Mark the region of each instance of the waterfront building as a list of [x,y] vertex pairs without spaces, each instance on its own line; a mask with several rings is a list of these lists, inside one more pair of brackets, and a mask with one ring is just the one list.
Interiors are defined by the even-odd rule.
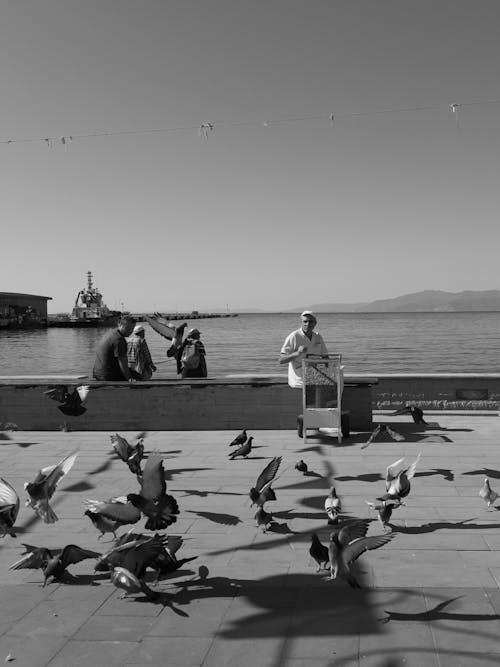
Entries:
[[47,312],[47,302],[53,297],[21,293],[0,292],[0,328],[23,329],[46,327],[48,319]]

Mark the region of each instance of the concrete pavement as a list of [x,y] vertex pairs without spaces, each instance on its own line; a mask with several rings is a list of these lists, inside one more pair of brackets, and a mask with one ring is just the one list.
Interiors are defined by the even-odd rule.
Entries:
[[[386,436],[361,449],[369,434],[356,432],[340,446],[333,438],[311,438],[306,447],[293,431],[252,431],[255,446],[248,459],[230,461],[228,445],[237,432],[148,432],[145,449],[162,451],[169,490],[179,501],[180,517],[168,532],[186,538],[178,557],[198,556],[171,577],[151,586],[162,592],[161,601],[153,604],[140,595],[122,599],[105,574],[94,575],[92,559],[68,568],[75,579],[42,587],[42,571],[7,569],[22,553],[22,543],[58,548],[70,543],[103,552],[109,545],[83,514],[83,498],[105,499],[137,490],[137,483],[124,463],[113,456],[108,432],[0,432],[0,475],[15,487],[23,500],[17,523],[18,537],[0,539],[0,660],[24,667],[167,665],[171,667],[272,666],[453,667],[500,665],[500,513],[488,510],[477,494],[486,474],[500,492],[500,421],[497,414],[425,414],[431,425],[425,428],[413,424],[409,418],[375,414],[375,421],[389,423],[407,439],[396,443]],[[325,545],[330,534],[322,504],[331,484],[335,485],[347,517],[375,517],[365,502],[384,492],[385,467],[404,455],[410,462],[421,450],[422,456],[407,504],[393,513],[395,538],[386,546],[361,556],[354,569],[364,588],[354,591],[343,581],[330,581],[309,557],[310,533],[316,530]],[[78,460],[55,494],[53,507],[61,520],[45,526],[25,504],[24,482],[33,479],[40,467],[52,464],[78,447]],[[284,456],[275,488],[278,500],[265,508],[273,512],[276,523],[267,534],[256,528],[247,493],[270,458]],[[310,474],[305,476],[293,469],[300,457],[308,463]],[[382,532],[378,522],[372,522],[369,535]],[[136,433],[120,432],[132,441]]]

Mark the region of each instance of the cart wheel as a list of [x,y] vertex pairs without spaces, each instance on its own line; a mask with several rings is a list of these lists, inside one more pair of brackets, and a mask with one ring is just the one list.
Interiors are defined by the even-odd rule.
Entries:
[[341,428],[342,436],[346,438],[350,437],[350,423],[349,414],[342,414],[341,417]]
[[302,438],[303,436],[303,419],[302,415],[299,415],[297,418],[297,434],[299,438]]

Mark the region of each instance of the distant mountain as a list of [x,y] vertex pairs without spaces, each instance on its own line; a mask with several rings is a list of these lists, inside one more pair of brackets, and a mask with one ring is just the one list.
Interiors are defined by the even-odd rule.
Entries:
[[391,299],[377,300],[358,308],[356,312],[414,312],[459,311],[500,311],[500,290],[474,291],[465,291],[456,293],[437,290],[426,290],[419,292],[405,295]]
[[320,313],[325,312],[443,312],[478,311],[500,311],[500,290],[464,291],[456,293],[437,290],[425,290],[420,292],[408,294],[389,299],[377,300],[367,303],[325,303],[308,305],[291,309],[286,312],[301,312],[307,309]]

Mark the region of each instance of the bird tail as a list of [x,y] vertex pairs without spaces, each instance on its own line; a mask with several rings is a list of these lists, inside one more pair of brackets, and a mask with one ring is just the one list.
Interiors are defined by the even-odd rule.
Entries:
[[36,511],[38,515],[45,523],[50,524],[54,523],[58,521],[58,517],[55,512],[47,501],[40,501],[36,507]]

